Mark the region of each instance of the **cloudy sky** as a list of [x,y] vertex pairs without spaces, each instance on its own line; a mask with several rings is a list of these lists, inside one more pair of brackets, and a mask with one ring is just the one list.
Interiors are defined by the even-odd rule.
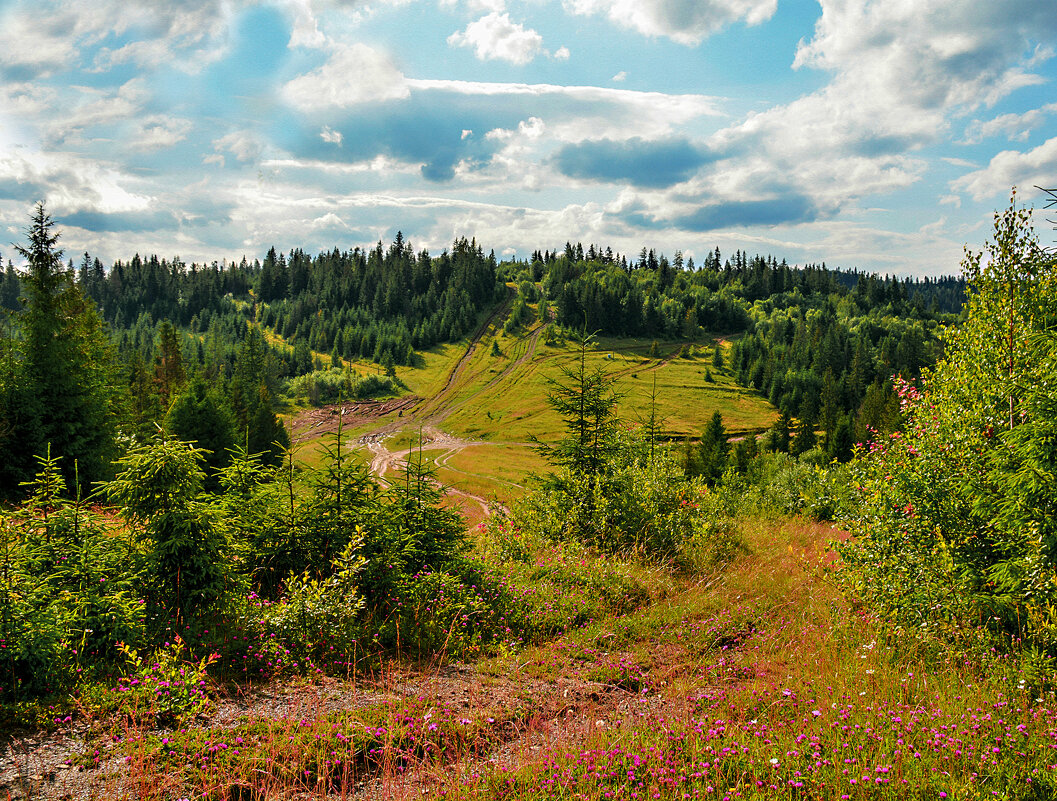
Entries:
[[1029,204],[1043,201],[1032,185],[1057,186],[1057,5],[1051,0],[275,0],[0,0],[0,254],[11,257],[36,199],[44,199],[61,226],[66,254],[128,259],[135,252],[198,260],[262,256],[268,247],[318,249],[388,242],[401,229],[414,246],[437,253],[457,236],[472,236],[501,255],[589,242],[636,255],[642,246],[699,256],[714,247],[900,274],[956,274],[964,243],[980,247],[1014,183]]

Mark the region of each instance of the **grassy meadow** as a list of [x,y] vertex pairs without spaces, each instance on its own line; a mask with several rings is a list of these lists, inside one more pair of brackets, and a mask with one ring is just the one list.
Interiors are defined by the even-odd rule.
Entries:
[[[541,635],[481,659],[452,664],[411,654],[344,677],[316,670],[258,687],[214,686],[211,707],[190,726],[161,728],[133,712],[94,726],[70,761],[98,778],[96,798],[267,798],[652,799],[658,798],[825,799],[1050,798],[1057,784],[1057,712],[1017,689],[1000,658],[984,668],[911,633],[887,631],[844,601],[828,577],[834,563],[826,543],[840,534],[829,526],[785,517],[741,521],[744,549],[724,570],[691,578],[625,561],[538,547],[527,562],[508,562],[503,578],[532,600]],[[55,779],[59,787],[78,787],[72,768]],[[501,547],[482,534],[481,549]]]
[[[468,550],[444,569],[420,569],[389,587],[382,559],[372,575],[387,592],[337,636],[324,621],[339,620],[349,598],[332,580],[301,579],[299,605],[250,597],[236,625],[221,632],[195,631],[186,656],[180,638],[154,661],[135,656],[135,671],[72,694],[4,710],[5,719],[29,730],[0,760],[0,798],[214,799],[651,799],[1051,799],[1057,794],[1057,697],[1025,673],[1015,654],[943,638],[930,628],[898,626],[841,592],[839,544],[850,536],[833,524],[790,515],[743,475],[716,486],[681,476],[678,441],[698,437],[716,411],[732,436],[761,433],[779,416],[767,400],[736,385],[728,369],[714,366],[717,347],[727,363],[730,342],[720,336],[694,343],[603,338],[588,354],[588,368],[602,367],[614,380],[617,416],[637,429],[655,401],[663,437],[674,442],[654,460],[632,435],[622,440],[628,460],[610,486],[624,507],[587,495],[568,503],[571,482],[534,493],[535,477],[551,469],[533,443],[557,441],[563,422],[547,403],[548,388],[579,355],[571,344],[546,345],[539,326],[505,335],[501,319],[483,317],[481,337],[425,352],[416,367],[396,369],[400,384],[423,401],[400,418],[390,416],[343,428],[343,454],[366,466],[373,454],[359,438],[371,434],[384,456],[413,452],[441,484],[455,489],[436,504],[459,512]],[[852,474],[797,461],[782,453],[761,456],[773,472],[768,490],[804,508],[803,499],[846,491]],[[641,529],[603,531],[626,537],[620,548],[575,532],[578,509],[615,521],[636,504],[661,511]],[[326,442],[318,437],[298,444],[293,459],[308,468],[327,465]],[[299,520],[306,527],[342,513],[340,489],[335,503]],[[437,521],[437,509],[414,508],[409,477],[405,510]],[[393,516],[393,537],[415,539],[400,513]],[[651,552],[667,532],[668,551]]]

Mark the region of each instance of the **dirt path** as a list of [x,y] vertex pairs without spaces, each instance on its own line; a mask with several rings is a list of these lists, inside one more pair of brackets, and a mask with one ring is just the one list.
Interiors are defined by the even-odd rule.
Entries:
[[464,353],[448,374],[445,384],[437,394],[420,405],[415,418],[424,424],[438,424],[451,413],[452,409],[445,407],[459,377],[469,364],[478,345],[487,332],[506,316],[514,302],[512,292],[507,300],[498,306],[481,325],[471,338]]
[[518,358],[505,368],[502,372],[486,385],[485,389],[490,389],[509,376],[517,369],[521,367],[535,354],[539,340],[543,330],[543,325],[541,324],[526,337],[521,339],[525,342],[525,351]]
[[[383,484],[389,484],[385,477],[387,473],[401,469],[406,466],[409,456],[421,446],[417,446],[397,451],[390,451],[385,444],[388,434],[372,433],[361,437],[358,443],[367,447],[372,456],[370,467],[371,473]],[[437,465],[456,472],[463,472],[441,463],[456,453],[469,446],[476,444],[472,441],[455,437],[435,427],[423,427],[421,448],[425,450],[441,450],[445,452],[434,460]],[[476,495],[450,486],[442,485],[446,494],[465,498],[479,505],[485,517],[493,515],[493,505],[505,513],[509,511],[505,506]]]
[[394,416],[401,417],[421,402],[421,397],[412,395],[400,398],[393,398],[381,401],[375,400],[355,401],[329,405],[304,411],[294,417],[290,424],[292,431],[292,440],[295,444],[336,432],[340,421],[341,425],[346,428],[359,426],[372,421]]

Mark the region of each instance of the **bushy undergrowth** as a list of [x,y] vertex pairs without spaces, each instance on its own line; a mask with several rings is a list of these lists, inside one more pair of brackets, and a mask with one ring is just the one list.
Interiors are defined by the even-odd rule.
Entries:
[[828,460],[822,451],[808,451],[797,458],[783,452],[770,452],[761,454],[753,460],[744,475],[728,470],[723,479],[722,490],[737,497],[738,509],[743,513],[790,515],[801,515],[817,521],[834,521],[848,510],[855,499],[854,485],[850,466]]
[[853,473],[857,493],[846,522],[855,539],[840,548],[845,568],[839,574],[845,588],[900,627],[938,632],[946,641],[1015,650],[1032,666],[1030,674],[1052,686],[1057,644],[1057,488],[1053,480],[1057,463],[1057,399],[1052,378],[1057,372],[1057,272],[1052,255],[1042,252],[1028,226],[1030,214],[1014,207],[996,217],[995,232],[984,267],[979,255],[968,257],[965,267],[972,287],[963,324],[949,335],[947,359],[917,388],[903,383],[898,387],[906,423],[904,430],[876,440],[860,456]]
[[710,490],[702,479],[686,478],[669,445],[651,442],[642,432],[621,429],[614,432],[609,458],[602,469],[592,475],[564,465],[542,479],[538,488],[514,507],[513,524],[519,530],[552,542],[573,542],[610,554],[639,557],[654,563],[667,563],[682,569],[707,569],[727,561],[737,551],[739,539],[734,519],[736,511],[721,490]]
[[[404,480],[383,491],[335,444],[321,469],[268,468],[257,459],[238,452],[219,474],[220,494],[204,491],[200,452],[183,443],[161,439],[130,451],[105,496],[117,504],[105,516],[64,494],[56,464],[45,460],[30,503],[0,519],[0,699],[9,702],[43,697],[102,682],[110,686],[144,664],[176,664],[164,645],[183,638],[184,670],[195,670],[205,657],[220,678],[261,678],[294,669],[353,670],[357,661],[404,643],[425,656],[440,650],[451,658],[495,640],[490,623],[496,596],[464,553],[466,542],[461,518],[439,506],[440,493],[422,464],[410,467]],[[442,589],[426,616],[408,614]],[[490,592],[489,598],[470,601],[479,592]]]
[[314,405],[334,403],[343,398],[360,400],[380,396],[395,395],[398,388],[391,377],[370,373],[363,375],[351,370],[334,367],[315,371],[286,380],[281,393],[287,400]]

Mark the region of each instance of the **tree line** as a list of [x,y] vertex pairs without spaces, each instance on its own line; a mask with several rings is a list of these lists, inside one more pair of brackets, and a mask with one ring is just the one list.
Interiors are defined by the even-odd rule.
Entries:
[[66,482],[84,487],[107,476],[126,439],[141,443],[161,429],[211,450],[207,474],[225,466],[231,448],[237,444],[275,464],[290,439],[275,414],[279,396],[291,378],[307,377],[294,388],[313,400],[344,393],[347,397],[397,389],[390,379],[352,373],[344,359],[367,359],[381,364],[392,377],[394,364],[412,364],[416,350],[463,336],[506,289],[496,281],[496,261],[475,242],[461,239],[438,257],[413,250],[400,234],[388,249],[329,251],[312,258],[296,248],[286,256],[271,249],[263,260],[202,265],[152,256],[116,262],[108,269],[85,253],[79,267],[64,259],[53,220],[39,203],[27,231],[27,243],[16,247],[27,268],[19,272],[9,261],[0,284],[0,303],[4,308],[0,378],[0,496],[14,498],[34,473],[34,459],[50,449],[61,458]]

